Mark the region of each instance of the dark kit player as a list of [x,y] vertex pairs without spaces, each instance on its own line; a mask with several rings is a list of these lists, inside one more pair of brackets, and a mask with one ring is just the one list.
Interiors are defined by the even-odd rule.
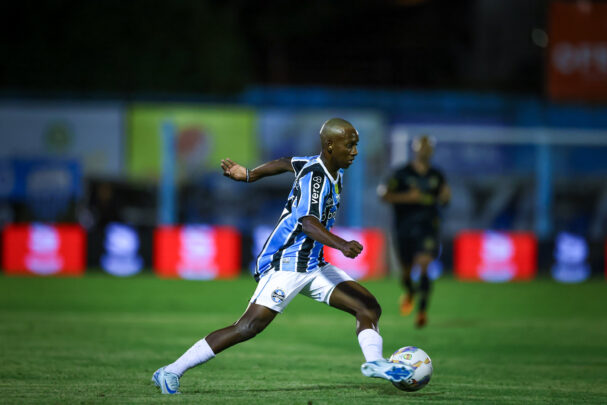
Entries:
[[[409,315],[413,308],[414,296],[419,295],[418,313],[416,319],[416,326],[423,327],[427,322],[427,309],[431,286],[428,270],[429,264],[437,257],[440,244],[439,240],[440,208],[450,201],[450,190],[441,171],[431,165],[431,158],[433,154],[434,142],[429,136],[424,135],[415,139],[412,146],[415,153],[414,159],[409,163],[395,170],[388,179],[387,184],[381,186],[378,190],[380,197],[385,201],[393,205],[395,222],[394,226],[396,247],[402,267],[402,276],[401,281],[406,294],[401,297],[400,310],[402,315]],[[411,271],[414,266],[419,266],[421,272],[419,286],[416,292],[411,277]]]

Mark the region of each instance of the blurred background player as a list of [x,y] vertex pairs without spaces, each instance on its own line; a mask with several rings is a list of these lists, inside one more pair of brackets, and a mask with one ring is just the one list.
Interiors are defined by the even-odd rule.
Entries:
[[320,131],[322,150],[320,155],[277,159],[250,170],[228,159],[223,160],[221,164],[225,176],[238,181],[252,182],[264,177],[289,172],[295,173],[295,179],[285,207],[277,224],[258,255],[255,276],[258,285],[245,312],[236,323],[213,332],[197,342],[176,361],[155,371],[152,380],[163,394],[178,394],[179,380],[186,370],[206,362],[225,349],[252,338],[265,329],[296,295],[301,294],[351,314],[356,317],[356,332],[366,362],[360,368],[365,376],[386,379],[393,382],[401,381],[411,376],[411,370],[403,365],[392,363],[383,358],[382,350],[383,340],[379,333],[378,325],[381,309],[375,297],[364,287],[355,281],[342,270],[326,262],[323,256],[324,245],[340,250],[345,257],[355,258],[362,252],[363,246],[355,240],[347,241],[329,231],[333,225],[340,202],[343,173],[353,162],[357,155],[358,133],[350,123],[342,119],[334,118],[325,122]]
[[[427,322],[427,309],[431,286],[428,270],[430,263],[437,257],[440,244],[439,240],[440,208],[450,201],[450,190],[442,172],[430,164],[434,149],[434,139],[425,134],[413,140],[412,147],[415,155],[412,161],[396,169],[389,178],[386,185],[382,185],[378,190],[380,197],[394,207],[394,224],[396,249],[402,266],[401,280],[405,293],[400,299],[400,311],[403,316],[409,315],[413,309],[415,295],[419,297],[416,327],[423,327]],[[420,271],[420,279],[418,289],[414,287],[411,276],[411,270],[418,265]]]

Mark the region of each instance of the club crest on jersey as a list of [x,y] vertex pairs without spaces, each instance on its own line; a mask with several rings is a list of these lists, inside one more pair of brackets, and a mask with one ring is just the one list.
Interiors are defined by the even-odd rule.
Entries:
[[273,291],[271,296],[272,300],[276,303],[282,303],[285,298],[285,294],[283,290],[279,288],[278,288]]

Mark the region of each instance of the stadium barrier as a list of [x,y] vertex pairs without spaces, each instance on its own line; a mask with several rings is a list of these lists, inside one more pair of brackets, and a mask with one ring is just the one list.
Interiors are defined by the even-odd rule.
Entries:
[[78,225],[65,224],[53,225],[35,223],[31,224],[7,225],[2,232],[2,265],[6,274],[15,275],[42,275],[79,276],[84,274],[86,266],[86,234],[83,228]]
[[358,228],[336,227],[331,230],[345,240],[357,240],[365,247],[360,255],[353,259],[346,258],[340,251],[329,247],[325,247],[324,252],[326,260],[332,264],[344,270],[352,277],[356,279],[367,279],[380,278],[386,276],[387,271],[386,264],[385,236],[382,230],[369,228],[363,229]]
[[[155,274],[161,277],[195,279],[235,278],[241,274],[243,251],[247,257],[249,249],[254,258],[270,232],[270,226],[256,229],[252,239],[242,236],[238,230],[230,227],[199,225],[163,226],[153,229],[141,229],[118,223],[112,223],[88,234],[80,225],[31,223],[6,225],[1,234],[1,263],[6,275],[80,276],[89,268],[101,267],[107,273],[117,276],[132,276],[151,266]],[[534,234],[526,232],[467,231],[457,234],[453,242],[454,274],[460,280],[497,282],[530,280],[536,277],[538,270],[538,242]],[[600,271],[607,280],[607,240],[598,245],[590,245],[582,236],[563,232],[557,235],[552,248],[544,242],[544,249],[549,248],[553,251],[553,263],[544,262],[543,266],[550,269],[550,274],[556,281],[569,283],[582,282],[591,277],[593,268],[605,267]],[[387,276],[387,248],[384,232],[380,229],[336,227],[332,230],[345,240],[359,240],[365,248],[356,259],[347,259],[336,249],[326,248],[324,253],[327,261],[343,269],[355,279],[374,279]],[[600,260],[589,263],[590,251]],[[247,263],[254,268],[254,259]]]
[[534,234],[525,232],[497,232],[487,231],[483,232],[467,231],[458,234],[454,241],[454,272],[459,280],[479,280],[491,282],[502,282],[514,280],[530,280],[535,277],[537,270],[537,240]]
[[163,277],[194,279],[234,278],[240,275],[241,269],[241,235],[235,228],[219,226],[195,225],[186,225],[184,226],[162,226],[157,228],[154,233],[153,260],[154,271],[158,276]]

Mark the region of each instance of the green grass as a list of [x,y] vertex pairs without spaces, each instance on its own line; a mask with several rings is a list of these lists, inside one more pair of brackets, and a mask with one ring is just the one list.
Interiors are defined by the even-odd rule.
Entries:
[[358,370],[363,360],[355,335],[355,322],[351,316],[303,297],[296,298],[268,329],[254,339],[227,350],[208,363],[190,371],[182,379],[181,396],[162,397],[149,380],[154,370],[180,356],[190,345],[213,330],[233,323],[241,314],[256,285],[248,277],[236,281],[206,282],[160,280],[150,276],[122,279],[96,275],[78,279],[0,277],[0,402],[10,404],[51,403],[179,403],[292,404],[487,403],[607,403],[607,285],[601,280],[578,285],[561,285],[548,280],[529,283],[497,284],[461,283],[447,279],[436,282],[427,329],[415,330],[412,317],[402,318],[397,313],[398,284],[393,280],[363,283],[377,296],[384,310],[380,324],[386,355],[404,345],[416,345],[427,351],[433,360],[434,374],[429,386],[413,394],[400,391],[384,380],[364,378]]

